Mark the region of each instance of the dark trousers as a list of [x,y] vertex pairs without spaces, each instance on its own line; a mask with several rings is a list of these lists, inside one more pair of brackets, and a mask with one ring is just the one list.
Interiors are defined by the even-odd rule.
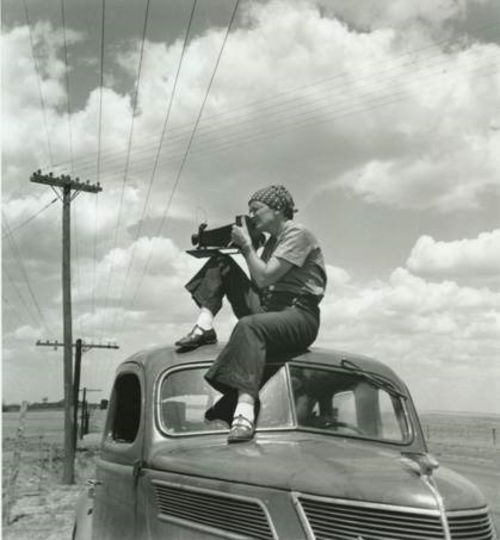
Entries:
[[266,359],[272,355],[281,356],[305,351],[316,338],[319,327],[319,309],[315,306],[301,306],[300,302],[292,302],[288,299],[270,296],[263,297],[260,291],[231,257],[220,254],[210,258],[207,262],[186,286],[199,307],[206,307],[215,315],[221,309],[224,296],[228,299],[238,320],[228,342],[206,374],[205,378],[213,387],[224,394],[234,393],[235,390],[245,392],[257,398],[262,382]]

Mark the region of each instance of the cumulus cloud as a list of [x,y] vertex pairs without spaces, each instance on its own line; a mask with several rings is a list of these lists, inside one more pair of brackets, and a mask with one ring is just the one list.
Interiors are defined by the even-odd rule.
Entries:
[[391,0],[381,3],[376,0],[364,1],[362,9],[348,0],[336,0],[328,2],[320,2],[327,12],[335,14],[356,25],[366,28],[375,28],[387,26],[406,27],[413,24],[424,22],[440,28],[445,22],[455,19],[461,19],[465,16],[466,5],[464,1],[446,0],[435,1],[431,0],[419,0],[411,3],[404,0]]
[[[291,3],[278,1],[250,4],[245,13],[245,25],[231,34],[194,143],[183,184],[190,197],[209,195],[210,178],[217,178],[218,186],[240,189],[247,176],[241,166],[251,164],[253,175],[270,174],[286,177],[299,194],[304,193],[303,173],[310,173],[310,161],[315,160],[316,187],[332,183],[332,176],[345,175],[337,185],[368,200],[392,206],[446,209],[474,206],[486,187],[497,186],[496,173],[499,139],[488,127],[499,109],[499,77],[492,68],[499,47],[478,43],[445,51],[424,33],[419,33],[412,54],[399,41],[398,27],[390,24],[399,18],[424,21],[432,17],[438,24],[460,13],[464,6],[444,1],[432,10],[424,1],[414,8],[404,1],[391,2],[379,10],[387,24],[362,33],[349,28],[333,16],[347,8],[339,1],[330,17],[322,17],[316,5],[306,2]],[[163,43],[146,43],[130,165],[126,189],[143,188],[130,217],[138,218],[168,102],[181,48],[180,40],[169,46]],[[176,174],[221,44],[224,29],[213,29],[194,39],[187,49],[166,137],[155,192],[164,196],[170,182],[162,180]],[[121,188],[132,106],[130,97],[108,87],[104,92],[103,175],[109,197],[115,197]],[[96,152],[99,89],[92,92],[84,109],[73,115],[75,167],[78,174],[95,174],[95,165],[89,157]],[[58,160],[67,161],[67,118],[49,107],[51,131]],[[32,78],[25,28],[13,30],[5,39],[12,56],[25,56],[26,74],[16,74],[13,80]],[[135,77],[140,45],[119,51],[116,67]],[[23,131],[16,138],[19,148],[44,149],[43,129],[36,137]],[[151,215],[161,215],[163,207],[154,196],[147,211]],[[63,92],[61,69],[55,70],[51,81]],[[27,113],[25,101],[12,104],[12,123],[21,108]],[[330,148],[341,143],[347,150],[332,160]],[[222,195],[214,211],[228,208],[232,200]],[[206,186],[192,187],[191,178],[206,178]],[[293,162],[281,158],[292,151],[301,157]],[[36,104],[34,85],[30,101]],[[262,139],[266,144],[248,144]],[[376,6],[371,2],[367,13]]]
[[[498,406],[495,402],[500,374],[496,360],[500,351],[499,340],[500,294],[487,288],[462,287],[450,280],[435,282],[416,276],[404,268],[396,268],[385,281],[379,280],[366,283],[354,282],[331,288],[322,305],[322,322],[318,343],[342,350],[358,352],[374,356],[387,363],[410,382],[416,396],[418,405],[426,409],[447,407],[480,410],[492,409],[498,411]],[[478,394],[484,396],[480,404],[477,400]],[[452,380],[454,389],[448,390]],[[472,370],[474,375],[466,376]]]
[[475,238],[450,241],[438,241],[427,235],[421,236],[417,241],[406,262],[407,267],[413,272],[422,274],[460,276],[498,277],[500,273],[500,228],[494,231],[481,233]]
[[[430,282],[414,275],[404,268],[398,268],[392,272],[387,281],[377,281],[363,284],[357,283],[331,289],[323,304],[323,321],[321,335],[323,341],[350,349],[370,351],[377,355],[387,358],[402,365],[417,352],[422,359],[432,350],[432,356],[435,367],[448,364],[449,357],[455,353],[466,362],[471,360],[469,354],[473,351],[479,351],[485,343],[484,355],[491,360],[494,356],[492,352],[487,352],[489,346],[494,344],[498,337],[498,316],[500,312],[500,294],[487,288],[460,287],[455,281]],[[393,353],[396,346],[397,356]],[[498,354],[498,343],[495,349]]]

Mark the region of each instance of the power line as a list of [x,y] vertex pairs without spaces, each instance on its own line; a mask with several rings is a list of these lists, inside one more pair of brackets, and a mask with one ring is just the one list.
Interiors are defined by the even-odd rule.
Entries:
[[[207,89],[188,143],[180,166],[177,173],[170,196],[165,207],[156,235],[157,237],[161,233],[169,212],[173,198],[178,187],[181,177],[183,171],[200,121],[210,92],[212,87],[219,64],[233,24],[240,1],[236,0],[230,20],[211,76]],[[135,301],[139,289],[149,266],[152,256],[153,251],[151,246],[149,255],[134,293],[132,299],[129,309]]]
[[[73,233],[75,240],[73,244],[74,250],[74,257],[76,270],[75,277],[75,286],[77,295],[81,300],[82,293],[80,268],[78,240],[77,227],[76,220],[77,222],[77,206],[73,204],[73,214],[74,218],[71,224],[73,229]],[[83,331],[81,318],[80,316],[78,323],[80,335],[83,335]]]
[[26,312],[32,320],[37,327],[39,322],[28,305],[25,299],[12,276],[5,266],[4,266],[2,270],[3,275],[5,275],[21,302]]
[[[278,118],[281,124],[274,126],[262,125],[257,120],[253,123],[257,124],[253,129],[257,133],[249,135],[248,131],[237,129],[231,133],[225,132],[219,137],[213,137],[205,143],[197,143],[191,154],[195,156],[192,161],[222,150],[226,150],[235,146],[268,138],[290,128],[307,127],[311,122],[319,124],[391,104],[406,99],[409,95],[408,90],[404,89],[397,92],[382,96],[376,95],[373,99],[365,100],[372,94],[376,94],[372,85],[369,93],[361,96],[357,95],[354,100],[349,96],[345,100],[335,103],[334,109],[323,106],[296,112]],[[167,163],[174,163],[183,155],[173,153]],[[475,67],[474,71],[492,67],[490,66],[477,66],[477,61],[470,60],[469,64],[473,63]],[[425,78],[432,79],[444,72],[440,71],[436,73],[427,73]],[[360,97],[365,99],[360,107],[357,102]],[[136,169],[136,174],[148,169]],[[425,76],[421,76],[419,80],[423,81]],[[291,121],[297,118],[299,122]],[[450,71],[443,74],[449,75]],[[136,162],[141,163],[143,159]],[[108,178],[113,177],[111,173]],[[463,65],[459,67],[463,69]]]
[[[210,144],[216,139],[212,134],[216,135],[220,130],[227,130],[234,126],[235,128],[242,129],[249,124],[253,124],[259,121],[258,111],[253,111],[245,112],[245,116],[250,116],[249,120],[245,122],[244,117],[223,124],[214,122],[207,126],[200,127],[198,131],[198,141],[202,138],[207,138],[209,134],[212,135],[207,143]],[[395,69],[391,69],[392,73],[390,77],[377,77],[376,81],[370,80],[366,80],[367,76],[357,79],[346,81],[332,89],[323,89],[333,93],[333,91],[340,93],[344,90],[347,95],[346,102],[352,101],[353,97],[345,91],[350,90],[350,85],[356,85],[357,89],[364,87],[358,81],[366,81],[370,90],[389,82],[397,81],[402,75],[398,72],[394,74]],[[304,96],[297,100],[298,104],[293,109],[293,114],[299,113],[301,109],[305,109],[306,112],[311,110],[311,104],[323,102],[331,96],[325,95],[312,100],[310,99],[306,100]],[[446,58],[432,64],[424,66],[420,68],[421,78],[427,75],[432,70],[438,70],[448,66],[450,60]],[[289,116],[289,108],[279,113],[280,104],[273,111],[267,112],[261,116],[265,121],[269,121],[273,116],[278,118]],[[170,137],[170,148],[175,142],[184,140],[184,135],[181,135],[176,138]],[[149,151],[144,159],[135,159],[135,164],[151,160]],[[477,59],[471,59],[467,62],[476,64]],[[180,131],[185,132],[185,127],[177,130]],[[109,164],[116,159],[108,159]],[[139,155],[143,152],[136,152]],[[335,107],[339,104],[335,102]],[[399,69],[404,66],[398,66]],[[319,108],[322,110],[322,104]]]
[[[101,160],[102,138],[102,121],[103,99],[104,74],[105,24],[106,0],[102,0],[101,19],[100,52],[100,66],[99,89],[99,102],[98,125],[98,145],[96,169],[96,181],[100,183],[101,173]],[[92,314],[94,318],[96,313],[95,298],[96,267],[97,251],[97,239],[99,219],[99,215],[98,194],[96,194],[94,209],[94,231],[92,242],[92,289],[91,306]]]
[[[117,247],[118,239],[118,234],[120,226],[123,203],[124,199],[125,187],[128,175],[134,128],[140,83],[142,71],[143,58],[149,17],[150,0],[146,0],[146,7],[142,35],[138,68],[138,72],[132,102],[132,108],[131,123],[130,127],[127,147],[125,167],[123,177],[119,204],[117,218],[111,252]],[[107,286],[108,296],[106,297],[105,310],[107,306],[107,299],[110,297],[109,290],[111,283],[111,279],[114,269],[114,260],[112,257],[110,264],[110,269]]]
[[10,228],[10,233],[4,233],[1,238],[6,238],[9,234],[13,234],[13,233],[27,225],[59,199],[55,198],[52,200],[32,215],[22,222],[15,226]]
[[104,74],[104,49],[105,27],[105,15],[106,1],[102,0],[101,23],[100,50],[100,66],[99,89],[99,101],[98,124],[98,142],[97,161],[96,180],[100,182],[101,151],[102,135],[102,114],[103,96]]
[[52,333],[35,295],[29,278],[20,252],[14,237],[13,236],[9,226],[8,221],[4,213],[2,211],[3,221],[5,224],[7,231],[7,240],[11,248],[11,250],[20,268],[25,281],[32,300],[43,324],[48,333]]
[[52,167],[53,161],[53,157],[52,148],[50,140],[47,116],[45,100],[43,94],[41,83],[40,67],[39,67],[35,53],[34,41],[33,37],[31,24],[28,10],[27,1],[23,0],[24,11],[25,15],[26,23],[28,27],[31,52],[37,78],[37,87],[42,110],[43,120],[47,142],[47,148],[50,166]]
[[69,73],[68,64],[68,55],[66,33],[66,26],[65,15],[64,0],[61,0],[61,17],[63,32],[63,44],[65,68],[65,81],[67,98],[66,101],[67,108],[68,128],[68,134],[69,152],[71,168],[71,175],[74,171],[73,156],[72,133],[71,108],[70,93]]
[[[173,102],[175,95],[180,72],[182,65],[195,12],[197,0],[194,0],[191,9],[187,25],[183,44],[175,75],[174,81],[168,104],[167,110],[154,161],[153,169],[150,177],[146,196],[139,221],[128,265],[120,298],[120,306],[122,303],[135,252],[136,244],[142,230],[142,226],[155,178],[162,146],[169,120]],[[114,323],[110,326],[115,326]]]
[[13,313],[21,325],[22,323],[23,325],[23,321],[13,304],[11,304],[7,298],[2,293],[2,299],[3,305],[6,305]]
[[[72,129],[72,113],[70,89],[69,71],[68,52],[66,30],[65,4],[64,0],[61,0],[61,17],[63,33],[63,44],[65,71],[66,101],[68,128],[68,144],[71,167],[71,174],[74,174],[73,150]],[[78,233],[76,225],[76,208],[75,210],[75,218],[73,222],[74,245],[76,265],[75,284],[78,296],[81,296],[81,284],[79,258],[79,244]],[[80,329],[80,333],[82,333],[81,319],[79,325]],[[75,191],[74,198],[78,195],[79,191]],[[50,186],[53,191],[57,191],[54,186]]]
[[[236,108],[213,114],[204,117],[204,121],[213,120],[230,115],[239,110],[243,110],[243,114],[247,114],[248,108],[254,105],[261,105],[271,102],[271,105],[266,105],[265,108],[273,107],[272,102],[278,99],[278,105],[288,102],[280,97],[291,94],[303,90],[307,90],[314,87],[323,85],[339,79],[344,76],[349,75],[348,71],[344,70],[334,75],[323,79],[274,94],[267,98],[251,101]],[[402,61],[404,57],[413,56],[410,60],[403,64],[394,66],[394,62],[385,60],[382,62],[376,62],[375,65],[387,64],[388,68],[378,72],[379,76],[382,73],[391,72],[406,66],[414,66],[416,61],[413,57],[416,53],[424,51],[428,49],[435,49],[441,44],[454,43],[456,39],[445,39],[426,46],[409,51],[399,56]],[[420,62],[440,56],[443,52],[439,51],[419,60]],[[495,28],[500,24],[498,21],[492,24],[477,29],[480,30]],[[190,132],[191,128],[191,124],[176,129],[177,131]],[[364,79],[368,79],[370,84],[372,83],[372,73],[355,80],[359,81]],[[148,139],[142,146],[148,149],[151,145]],[[87,162],[90,158],[86,157],[78,161],[83,164]],[[110,155],[123,154],[122,150],[107,154]],[[294,97],[292,100],[287,100],[292,104],[298,99]],[[302,94],[297,98],[301,100]],[[58,166],[64,166],[64,164],[59,164]],[[450,60],[447,57],[446,62]]]
[[[98,193],[95,198],[94,213],[94,231],[92,243],[92,286],[91,307],[91,311],[94,318],[96,313],[95,298],[96,274],[97,245],[98,221],[99,210],[98,201]],[[97,336],[97,331],[95,328],[94,331]]]

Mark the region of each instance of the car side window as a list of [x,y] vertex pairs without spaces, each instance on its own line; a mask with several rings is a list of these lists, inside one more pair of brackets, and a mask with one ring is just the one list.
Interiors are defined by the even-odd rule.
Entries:
[[133,373],[126,373],[118,376],[115,382],[112,399],[115,402],[111,404],[113,415],[111,427],[111,436],[114,441],[118,442],[131,443],[135,441],[139,429],[141,413],[141,388],[139,379],[137,375]]

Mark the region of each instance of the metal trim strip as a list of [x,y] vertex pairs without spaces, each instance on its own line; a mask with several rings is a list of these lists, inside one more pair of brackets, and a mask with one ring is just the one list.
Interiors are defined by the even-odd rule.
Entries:
[[219,536],[224,538],[228,538],[232,540],[246,540],[249,538],[246,536],[240,535],[205,525],[204,525],[180,518],[169,516],[159,513],[157,516],[160,520],[188,527],[193,529],[211,533]]
[[330,497],[326,497],[297,492],[292,492],[292,496],[298,497],[302,497],[305,499],[316,500],[322,502],[331,502],[337,504],[362,508],[385,510],[390,511],[411,513],[434,517],[440,517],[439,510],[423,509],[422,508],[394,505],[383,503],[368,502]]
[[489,518],[490,508],[487,506],[476,509],[464,510],[460,510],[448,511],[447,514],[449,518],[458,517],[464,517],[476,515],[482,515],[486,514]]
[[444,535],[445,540],[452,540],[451,533],[446,512],[446,510],[443,498],[438,489],[432,477],[427,475],[422,475],[421,478],[423,482],[427,485],[434,497],[439,510],[440,518],[442,523]]

